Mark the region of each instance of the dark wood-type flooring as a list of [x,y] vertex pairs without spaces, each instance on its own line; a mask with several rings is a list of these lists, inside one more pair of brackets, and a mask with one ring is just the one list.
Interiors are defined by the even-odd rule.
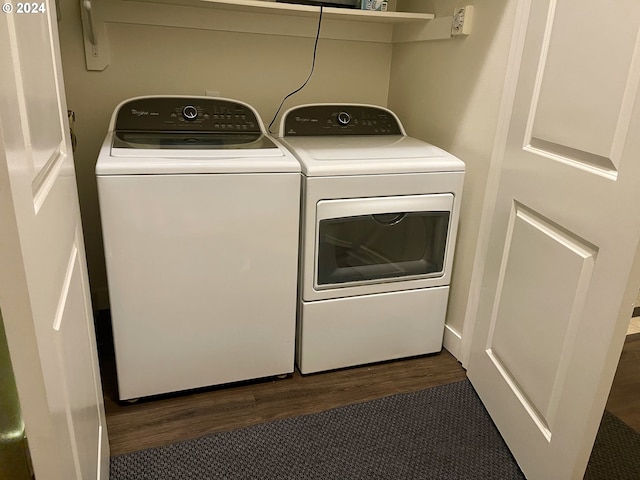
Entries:
[[[113,351],[108,314],[102,311],[98,317],[98,343],[110,447],[112,456],[137,450],[165,445],[222,431],[227,431],[273,420],[313,413],[345,405],[367,401],[394,394],[420,390],[465,379],[465,371],[453,356],[445,350],[438,354],[303,376],[296,372],[286,378],[261,380],[156,397],[131,404],[118,402]],[[640,432],[640,334],[628,336],[607,407],[611,412]]]
[[112,456],[137,450],[165,445],[217,432],[226,431],[274,420],[318,412],[345,405],[367,401],[399,393],[415,391],[466,379],[465,371],[453,356],[445,350],[438,354],[303,376],[296,372],[286,378],[274,378],[145,399],[132,404],[118,402],[113,349],[107,317],[102,311],[98,320],[98,341],[109,442]]
[[640,333],[627,336],[607,404],[607,409],[635,430],[640,433]]

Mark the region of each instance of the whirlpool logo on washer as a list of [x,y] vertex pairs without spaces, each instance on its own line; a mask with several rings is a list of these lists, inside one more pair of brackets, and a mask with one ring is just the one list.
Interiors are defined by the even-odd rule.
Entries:
[[160,114],[157,112],[152,112],[144,110],[131,109],[131,114],[134,116],[139,116],[137,117],[144,116],[157,116]]

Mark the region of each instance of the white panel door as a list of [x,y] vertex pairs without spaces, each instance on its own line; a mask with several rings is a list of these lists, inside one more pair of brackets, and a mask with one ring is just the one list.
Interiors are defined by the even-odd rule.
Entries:
[[15,2],[11,13],[7,2],[0,16],[0,215],[0,302],[36,478],[59,480],[107,479],[109,456],[85,257],[58,44],[55,3],[44,2],[21,7]]
[[602,2],[591,0],[521,0],[517,20],[511,98],[513,102],[493,214],[490,224],[490,239],[484,267],[477,318],[467,373],[526,476],[531,479],[577,479],[582,478],[607,398],[640,279],[634,268],[640,233],[640,101],[638,90],[640,78],[640,2],[629,0]]

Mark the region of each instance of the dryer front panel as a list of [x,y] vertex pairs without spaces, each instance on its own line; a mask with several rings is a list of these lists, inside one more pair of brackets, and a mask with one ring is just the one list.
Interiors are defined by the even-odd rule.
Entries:
[[453,202],[453,195],[447,194],[319,201],[316,212],[316,273],[314,277],[314,288],[319,289],[370,284],[385,281],[399,281],[429,277],[441,277],[444,273],[444,260],[446,251],[448,228]]
[[[303,300],[309,301],[446,285],[449,283],[459,208],[459,177],[454,174],[435,176],[444,182],[430,191],[417,192],[411,185],[425,187],[425,182],[406,181],[406,190],[394,181],[396,195],[389,195],[390,190],[376,188],[380,176],[368,176],[371,196],[348,197],[357,193],[354,177],[316,179],[325,182],[308,181],[305,198],[303,226],[302,277]],[[323,198],[337,181],[344,186],[343,194],[332,198]],[[435,179],[427,175],[407,175],[403,180],[414,180],[418,177]]]

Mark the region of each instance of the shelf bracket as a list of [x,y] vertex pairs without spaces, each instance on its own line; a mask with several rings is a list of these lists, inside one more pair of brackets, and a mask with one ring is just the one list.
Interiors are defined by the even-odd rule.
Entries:
[[440,40],[446,40],[451,38],[451,28],[453,17],[450,15],[445,17],[438,17],[428,22],[421,24],[406,24],[394,26],[393,39],[393,43],[401,43]]
[[81,18],[82,24],[86,66],[87,70],[94,71],[101,71],[106,69],[109,63],[108,44],[104,24],[101,20],[98,12],[96,12],[96,5],[99,0],[80,0]]

